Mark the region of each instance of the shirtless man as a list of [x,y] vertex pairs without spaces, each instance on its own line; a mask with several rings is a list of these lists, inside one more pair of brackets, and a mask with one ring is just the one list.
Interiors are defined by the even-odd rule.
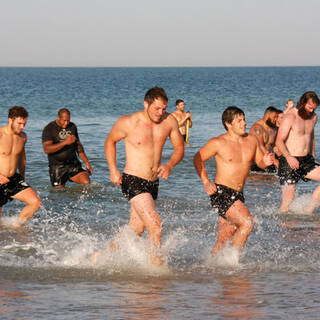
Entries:
[[[285,212],[289,211],[290,205],[295,196],[295,189],[297,182],[301,179],[305,181],[310,180],[320,181],[320,169],[319,165],[315,160],[315,151],[314,128],[317,121],[317,116],[314,112],[319,105],[320,101],[315,92],[310,91],[303,94],[297,104],[296,108],[285,114],[281,122],[276,141],[276,145],[282,155],[279,160],[279,169],[278,173],[280,184],[282,187],[282,201],[280,211]],[[307,208],[307,212],[311,213],[318,205],[320,201],[320,185],[314,191],[312,195],[312,200],[309,207]]]
[[178,120],[179,130],[180,132],[183,137],[184,142],[188,142],[186,140],[186,129],[188,119],[189,121],[189,128],[193,127],[192,126],[192,114],[189,112],[185,112],[184,110],[185,106],[184,101],[179,99],[180,100],[176,100],[176,108],[178,109],[171,114],[176,118],[177,122]]
[[[42,136],[42,141],[44,152],[48,155],[50,179],[52,186],[60,188],[65,186],[65,185],[68,180],[83,185],[90,184],[90,180],[89,176],[94,172],[89,162],[83,147],[80,141],[76,125],[70,121],[70,110],[63,108],[58,111],[58,115],[56,120],[51,122],[43,129]],[[77,153],[87,167],[87,171],[83,169],[77,155]]]
[[[243,190],[246,179],[249,173],[252,159],[262,168],[272,164],[274,160],[273,153],[263,153],[255,136],[246,134],[246,122],[244,112],[235,106],[230,106],[222,113],[222,122],[227,132],[217,137],[210,139],[196,154],[194,158],[194,164],[197,172],[201,179],[207,193],[210,197],[212,207],[218,210],[219,216],[218,235],[218,239],[212,251],[213,255],[224,246],[228,241],[232,240],[232,246],[241,251],[246,241],[254,226],[253,218],[244,203]],[[215,156],[217,171],[214,184],[209,180],[204,163],[204,162]]]
[[[249,132],[249,134],[256,136],[259,142],[261,150],[265,153],[268,152],[272,152],[276,137],[277,132],[277,128],[276,123],[278,116],[278,111],[275,107],[271,106],[265,110],[264,117],[253,124]],[[275,173],[277,168],[273,165],[269,167],[264,170],[261,169],[253,162],[251,169],[251,171],[259,171]],[[276,163],[278,165],[277,160]]]
[[[182,137],[179,131],[176,119],[171,115],[166,112],[168,99],[166,93],[162,88],[154,87],[147,92],[144,99],[144,110],[120,117],[113,126],[105,142],[105,152],[109,167],[110,173],[110,179],[113,184],[121,185],[123,194],[131,204],[129,225],[140,236],[146,228],[153,247],[151,254],[151,263],[158,265],[163,263],[160,252],[162,225],[161,219],[155,208],[155,202],[158,194],[159,178],[168,179],[172,169],[182,160],[184,153],[184,146]],[[116,143],[123,139],[124,140],[126,153],[126,163],[123,174],[120,173],[116,164]],[[174,151],[167,163],[161,164],[162,151],[165,143],[168,137],[170,138]]]
[[[26,160],[25,151],[25,145],[27,141],[27,137],[23,130],[27,121],[28,113],[23,106],[13,106],[8,113],[8,123],[6,126],[0,127],[0,217],[1,215],[2,206],[11,200],[16,199],[26,203],[26,205],[19,214],[18,222],[12,227],[19,227],[26,223],[26,221],[34,215],[41,205],[41,200],[35,191],[24,181]],[[20,174],[16,173],[18,168]]]
[[287,113],[293,109],[294,109],[294,100],[292,99],[288,99],[286,103],[286,109],[282,112]]

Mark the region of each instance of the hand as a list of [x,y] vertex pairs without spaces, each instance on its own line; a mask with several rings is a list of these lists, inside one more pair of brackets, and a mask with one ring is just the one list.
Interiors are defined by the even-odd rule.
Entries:
[[270,166],[270,165],[274,164],[275,160],[274,154],[269,152],[266,152],[264,155],[263,159],[266,166]]
[[299,168],[299,164],[298,160],[294,157],[290,155],[286,157],[286,159],[289,165],[293,170],[297,170]]
[[209,196],[213,194],[217,191],[216,184],[214,183],[209,182],[205,184],[204,185],[205,189],[207,193]]
[[76,137],[74,135],[70,135],[68,136],[67,136],[65,140],[64,141],[64,142],[66,145],[70,145],[74,143],[76,141]]
[[115,171],[110,171],[110,180],[113,184],[118,185],[118,186],[122,184],[122,177],[121,173],[117,170],[113,170]]
[[163,165],[161,165],[159,166],[157,171],[158,175],[158,179],[160,177],[164,179],[168,179],[169,176],[171,172],[171,167],[167,164]]
[[11,181],[5,176],[0,174],[0,184],[5,184]]
[[93,170],[90,164],[89,164],[85,167],[87,167],[87,170],[90,176],[91,175],[93,174]]
[[187,112],[186,115],[187,115],[187,119],[191,119],[192,117],[191,113],[189,112]]

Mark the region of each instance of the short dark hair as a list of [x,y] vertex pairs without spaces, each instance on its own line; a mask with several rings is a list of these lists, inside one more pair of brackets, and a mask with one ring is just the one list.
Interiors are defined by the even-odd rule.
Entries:
[[314,91],[308,91],[303,94],[299,100],[296,106],[297,109],[300,109],[305,106],[309,99],[310,99],[318,106],[320,103],[320,101],[317,95]]
[[222,122],[226,130],[228,130],[226,123],[230,123],[231,124],[234,119],[236,115],[245,115],[243,110],[235,106],[228,106],[224,111],[222,115]]
[[279,114],[283,113],[283,110],[277,109],[276,108],[276,112],[279,116]]
[[183,102],[183,103],[185,102],[181,99],[177,99],[179,100],[176,100],[176,104],[175,102],[176,106],[180,103]]
[[14,106],[8,110],[8,118],[13,119],[20,117],[25,119],[26,118],[28,117],[28,113],[26,109],[22,106]]
[[70,117],[70,112],[67,108],[63,108],[58,111],[58,115],[60,118],[62,114],[65,113],[67,113]]
[[269,106],[265,111],[265,114],[270,113],[277,113],[277,109],[273,106]]
[[151,104],[157,99],[161,99],[166,102],[168,102],[168,98],[166,93],[164,89],[156,86],[147,91],[145,95],[144,100],[145,101],[150,105]]

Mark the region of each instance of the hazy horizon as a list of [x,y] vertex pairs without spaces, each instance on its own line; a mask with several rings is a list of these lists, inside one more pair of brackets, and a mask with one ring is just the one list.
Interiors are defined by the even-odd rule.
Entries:
[[259,0],[202,0],[192,3],[186,3],[181,0],[164,0],[160,2],[152,2],[145,0],[128,1],[80,0],[55,1],[45,0],[0,0],[1,7],[0,16],[0,39],[2,46],[0,54],[0,67],[252,67],[265,67],[320,66],[320,46],[317,28],[320,2],[313,0],[302,2],[298,0],[271,0],[267,2]]

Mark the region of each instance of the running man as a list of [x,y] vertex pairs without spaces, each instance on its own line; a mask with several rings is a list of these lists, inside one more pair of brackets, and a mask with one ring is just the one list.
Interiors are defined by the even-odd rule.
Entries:
[[[276,143],[277,147],[281,153],[279,161],[279,169],[278,173],[280,184],[282,187],[282,202],[280,208],[280,212],[288,212],[291,204],[295,196],[295,189],[296,185],[300,179],[305,181],[312,180],[320,181],[320,169],[319,165],[315,160],[315,149],[314,128],[317,121],[317,116],[315,112],[320,102],[318,97],[315,92],[311,91],[304,93],[298,102],[296,107],[284,115],[279,128]],[[311,214],[320,202],[320,186],[317,186],[312,195],[312,200],[307,210]]]
[[[6,126],[0,127],[0,218],[1,214],[2,206],[11,200],[16,199],[26,203],[26,205],[19,214],[18,222],[13,227],[17,228],[21,226],[34,215],[41,205],[41,200],[35,191],[24,181],[26,161],[25,150],[25,145],[27,141],[27,136],[23,131],[27,121],[28,113],[24,107],[20,106],[13,106],[8,113],[8,123]],[[18,168],[19,173],[16,172]]]
[[[252,216],[244,203],[243,189],[253,159],[261,168],[265,168],[273,163],[274,157],[272,153],[263,153],[255,136],[246,134],[246,122],[244,112],[235,106],[230,106],[222,113],[222,122],[227,132],[217,137],[210,139],[196,154],[194,158],[194,165],[198,174],[201,179],[207,193],[210,197],[212,207],[218,210],[219,215],[218,234],[218,239],[211,253],[214,254],[224,246],[228,241],[232,241],[232,246],[240,250],[243,248],[254,226],[254,221]],[[212,157],[215,157],[217,170],[214,184],[209,180],[204,163]]]
[[184,111],[185,105],[183,100],[179,99],[177,100],[176,101],[176,108],[178,109],[171,114],[176,118],[177,122],[178,120],[179,130],[180,132],[183,137],[184,142],[188,142],[186,140],[187,137],[186,132],[187,122],[189,119],[189,128],[193,127],[192,126],[192,115],[190,112],[186,112]]
[[[56,120],[51,122],[43,129],[42,136],[42,141],[44,152],[48,155],[49,165],[49,173],[52,186],[57,187],[64,187],[67,181],[69,180],[82,185],[90,184],[89,174],[93,174],[93,170],[89,162],[79,138],[76,125],[70,121],[70,111],[65,108],[58,110],[58,115]],[[87,171],[83,169],[81,164],[77,156],[77,153],[87,167]]]
[[[181,161],[184,155],[184,144],[175,118],[166,112],[168,98],[163,88],[155,87],[147,91],[144,100],[144,110],[120,117],[113,126],[105,142],[105,152],[109,167],[110,173],[110,179],[113,184],[121,185],[123,194],[131,204],[129,226],[140,236],[146,228],[154,250],[151,254],[151,262],[156,265],[160,265],[163,263],[161,255],[159,251],[161,243],[162,223],[159,215],[155,208],[155,204],[158,194],[159,178],[168,179],[172,169]],[[124,140],[125,144],[126,158],[126,163],[123,174],[119,172],[116,162],[116,145],[120,140]],[[170,138],[174,151],[167,163],[161,164],[162,151],[165,143],[168,137]]]

